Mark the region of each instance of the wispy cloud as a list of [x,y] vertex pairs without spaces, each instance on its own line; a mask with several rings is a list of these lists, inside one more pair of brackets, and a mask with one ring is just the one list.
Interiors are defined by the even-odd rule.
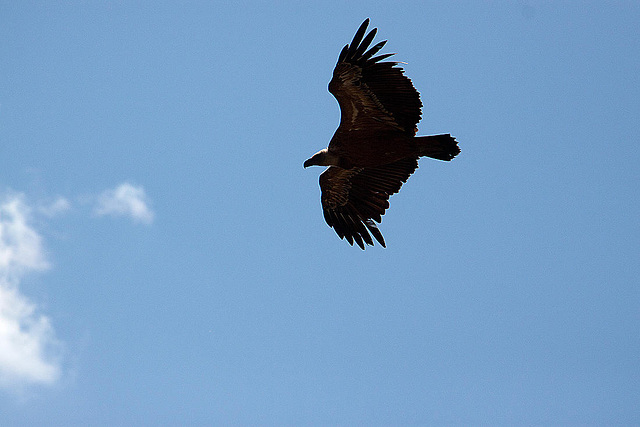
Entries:
[[129,216],[135,221],[141,222],[145,224],[151,224],[155,215],[150,208],[148,199],[142,186],[134,186],[125,182],[113,189],[104,192],[98,197],[98,201],[93,213],[99,216],[109,215],[116,216]]
[[43,270],[49,267],[43,251],[41,236],[29,225],[30,212],[21,195],[10,195],[0,198],[0,386],[11,389],[29,384],[51,384],[57,381],[61,375],[60,356],[61,343],[57,340],[48,317],[39,313],[36,305],[19,292],[19,284],[27,273]]
[[40,213],[48,217],[53,217],[66,212],[71,209],[71,204],[65,197],[59,197],[52,202],[47,204],[42,204],[37,208]]

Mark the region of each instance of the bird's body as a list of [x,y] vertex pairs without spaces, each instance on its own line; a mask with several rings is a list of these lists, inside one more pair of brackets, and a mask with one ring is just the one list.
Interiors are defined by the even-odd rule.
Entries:
[[363,38],[369,22],[367,18],[359,28],[351,44],[344,47],[340,55],[328,88],[338,101],[341,109],[341,122],[327,148],[318,152],[304,163],[305,167],[313,165],[330,166],[320,175],[321,198],[325,220],[343,238],[351,244],[355,242],[364,250],[364,244],[374,245],[371,235],[384,247],[385,242],[375,223],[380,221],[388,205],[389,196],[396,193],[417,167],[419,157],[426,156],[442,160],[450,160],[460,152],[456,142],[449,134],[416,137],[417,124],[421,117],[422,104],[418,93],[396,62],[380,62],[392,54],[374,56],[387,41],[380,42],[368,50],[377,30],[373,30]]

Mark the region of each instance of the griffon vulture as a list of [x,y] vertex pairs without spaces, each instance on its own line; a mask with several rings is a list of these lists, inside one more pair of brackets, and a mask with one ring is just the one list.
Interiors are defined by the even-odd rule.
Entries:
[[333,228],[341,239],[345,238],[352,246],[355,241],[361,249],[374,244],[371,235],[385,248],[384,238],[374,222],[381,223],[381,217],[389,206],[388,198],[397,192],[418,166],[418,158],[424,156],[446,161],[453,159],[460,151],[454,138],[449,134],[429,136],[416,136],[417,130],[416,125],[420,121],[422,104],[418,92],[397,62],[382,61],[394,54],[374,55],[385,45],[383,41],[368,49],[377,31],[376,27],[364,36],[370,20],[366,19],[357,31],[351,43],[344,47],[339,56],[328,88],[338,101],[341,111],[340,124],[326,149],[320,151],[304,162],[304,168],[314,165],[329,166],[320,176],[321,200],[324,217],[328,225]]

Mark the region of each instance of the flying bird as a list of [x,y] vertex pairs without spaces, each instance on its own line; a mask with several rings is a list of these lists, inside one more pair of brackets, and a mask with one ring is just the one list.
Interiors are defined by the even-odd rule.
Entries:
[[346,45],[339,55],[328,89],[338,101],[341,112],[340,124],[326,149],[321,150],[304,162],[304,167],[316,165],[329,167],[320,175],[321,201],[325,221],[341,238],[364,249],[366,244],[375,245],[371,235],[385,248],[385,241],[377,226],[389,205],[388,198],[397,192],[418,166],[418,159],[424,156],[446,161],[453,159],[460,151],[454,138],[449,134],[426,136],[416,136],[422,105],[418,92],[397,62],[383,61],[394,53],[374,56],[386,44],[385,40],[368,49],[376,34],[376,27],[365,36],[369,21],[368,17],[358,29],[351,43]]

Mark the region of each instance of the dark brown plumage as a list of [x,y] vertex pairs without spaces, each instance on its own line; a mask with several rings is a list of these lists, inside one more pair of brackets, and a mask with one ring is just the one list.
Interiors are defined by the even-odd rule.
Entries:
[[312,165],[329,166],[320,176],[321,199],[325,221],[336,231],[340,238],[345,238],[352,246],[354,242],[364,250],[365,244],[374,245],[372,235],[384,248],[385,242],[375,222],[381,223],[381,217],[389,206],[388,198],[397,192],[418,166],[418,158],[424,156],[447,161],[453,159],[460,151],[454,138],[448,134],[416,137],[416,124],[420,121],[422,104],[418,93],[397,62],[381,61],[394,54],[374,55],[385,45],[383,41],[368,49],[377,31],[375,28],[364,36],[370,19],[366,19],[355,34],[353,41],[341,50],[328,90],[337,98],[341,111],[341,121],[327,149],[322,150],[303,163],[305,168]]

